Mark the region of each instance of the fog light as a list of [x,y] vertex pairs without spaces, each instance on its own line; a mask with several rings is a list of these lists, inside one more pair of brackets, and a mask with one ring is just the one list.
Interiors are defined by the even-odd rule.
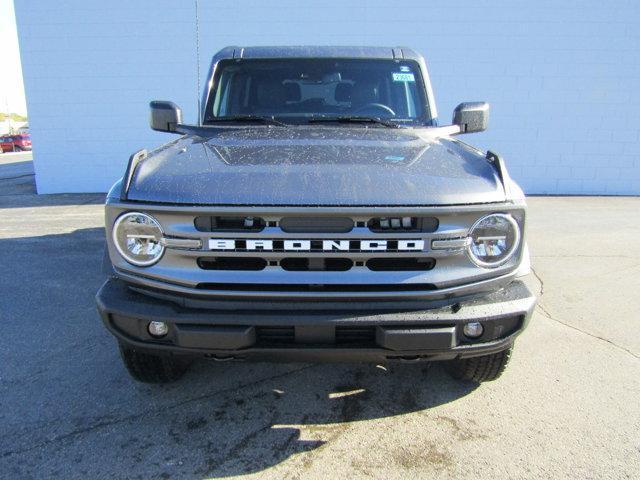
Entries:
[[148,326],[148,331],[151,336],[156,337],[164,337],[168,332],[168,326],[165,322],[157,321],[151,321]]
[[463,331],[464,335],[470,338],[476,338],[481,336],[483,332],[483,328],[480,322],[471,322],[464,325]]

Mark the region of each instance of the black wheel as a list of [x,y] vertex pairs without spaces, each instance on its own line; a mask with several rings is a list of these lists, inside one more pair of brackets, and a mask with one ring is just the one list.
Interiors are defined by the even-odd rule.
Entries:
[[447,369],[452,376],[457,379],[471,381],[481,383],[479,382],[491,381],[499,378],[506,368],[512,352],[513,346],[508,349],[494,354],[468,358],[455,360],[448,362]]
[[173,382],[181,378],[188,368],[191,362],[189,359],[170,356],[156,355],[146,353],[138,351],[132,348],[121,345],[119,346],[121,357],[129,373],[135,380],[146,383],[168,383]]

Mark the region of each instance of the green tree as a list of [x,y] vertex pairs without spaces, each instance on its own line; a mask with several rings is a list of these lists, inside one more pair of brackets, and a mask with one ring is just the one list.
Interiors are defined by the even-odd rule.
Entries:
[[8,119],[18,122],[23,122],[27,121],[28,117],[20,115],[16,113],[4,113],[0,112],[0,121],[4,121]]

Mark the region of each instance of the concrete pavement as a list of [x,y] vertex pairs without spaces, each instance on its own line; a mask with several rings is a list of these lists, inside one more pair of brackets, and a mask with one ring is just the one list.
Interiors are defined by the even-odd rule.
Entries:
[[31,152],[16,152],[14,153],[4,153],[0,154],[0,195],[32,194],[36,193],[34,182],[34,170]]
[[121,365],[115,342],[100,323],[92,298],[102,281],[100,266],[103,241],[101,195],[38,196],[12,191],[0,178],[0,327],[3,331],[0,346],[0,478],[199,478],[245,476],[249,478],[637,478],[640,467],[640,342],[638,329],[640,256],[635,246],[640,229],[640,198],[531,198],[529,221],[529,240],[538,281],[532,276],[532,287],[544,292],[528,330],[520,337],[509,369],[499,381],[479,386],[452,381],[439,366],[396,365],[385,369],[371,365],[243,364],[198,362],[180,383],[164,386],[134,384]]

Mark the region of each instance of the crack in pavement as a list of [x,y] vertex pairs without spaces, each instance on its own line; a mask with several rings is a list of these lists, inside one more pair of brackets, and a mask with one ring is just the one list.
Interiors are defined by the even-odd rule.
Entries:
[[[533,274],[535,278],[539,281],[540,285],[540,290],[537,295],[541,298],[544,294],[544,282],[543,280],[538,274],[533,267],[530,267]],[[540,302],[537,303],[540,304]]]
[[629,354],[635,358],[640,360],[640,355],[635,353],[631,350],[619,345],[608,339],[581,329],[565,322],[554,317],[539,303],[538,303],[537,307],[543,315],[550,320],[551,320],[581,333],[596,339],[603,341],[624,352]]
[[535,277],[540,283],[540,287],[539,298],[536,307],[546,318],[593,338],[603,341],[624,352],[629,354],[637,359],[640,359],[640,355],[625,347],[621,346],[606,338],[581,329],[554,317],[546,308],[542,303],[542,298],[544,294],[544,281],[532,266],[531,271]]
[[317,366],[316,364],[312,364],[280,374],[275,375],[229,388],[187,399],[176,403],[153,409],[146,410],[133,414],[111,420],[98,421],[92,425],[69,432],[41,442],[37,444],[33,444],[28,447],[11,450],[0,453],[0,458],[5,458],[10,456],[24,453],[42,448],[55,443],[69,439],[81,434],[91,432],[102,428],[129,422],[134,421],[139,418],[152,415],[156,416],[160,413],[176,409],[188,404],[216,396],[240,390],[273,380],[283,378],[288,376]]

